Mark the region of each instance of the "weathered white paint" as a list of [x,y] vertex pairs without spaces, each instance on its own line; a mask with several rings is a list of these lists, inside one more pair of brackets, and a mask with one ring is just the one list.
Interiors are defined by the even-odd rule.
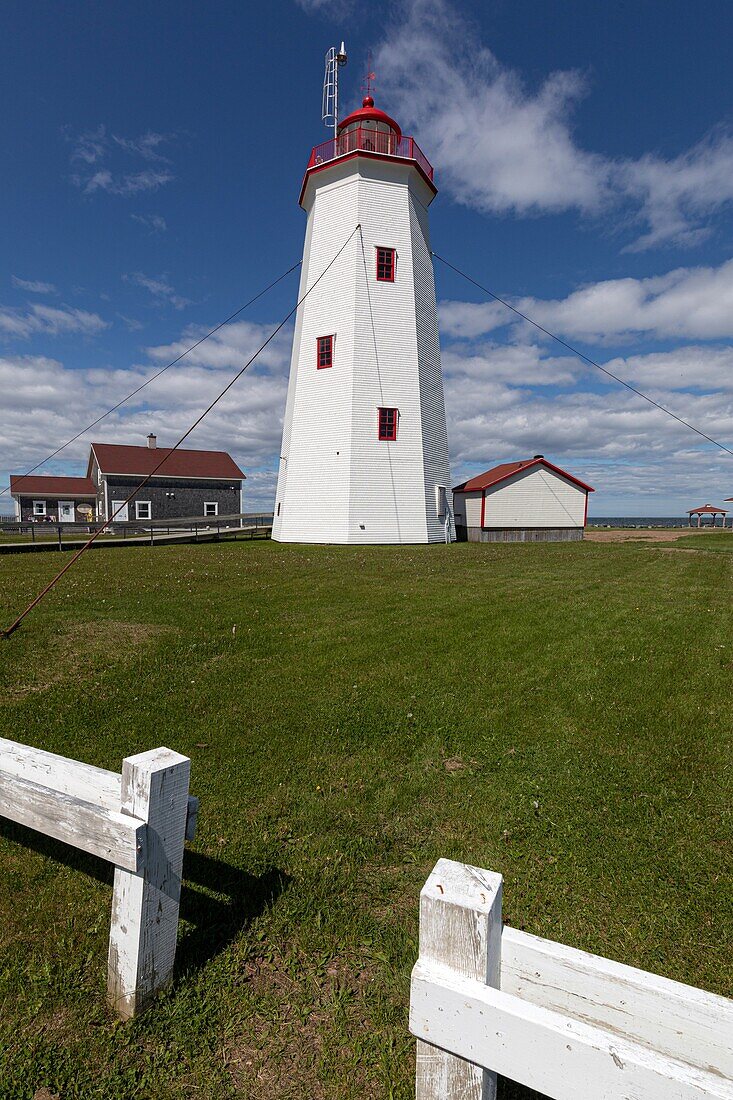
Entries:
[[63,794],[31,781],[7,775],[0,769],[0,815],[11,820],[132,871],[137,871],[142,864],[146,830],[144,821],[81,800],[69,794]]
[[[121,804],[121,774],[74,760],[40,749],[0,737],[0,773],[25,779],[58,792],[113,812],[119,812]],[[194,840],[199,801],[195,796],[188,796],[186,839]]]
[[121,812],[144,820],[148,826],[146,859],[142,869],[135,874],[116,867],[115,873],[108,964],[108,998],[115,1011],[124,1018],[129,1018],[146,1009],[155,995],[169,983],[172,977],[175,955],[191,760],[165,747],[127,758],[123,763],[121,794]]
[[[444,540],[444,521],[437,515],[435,485],[450,485],[450,478],[432,264],[429,245],[427,208],[434,195],[413,165],[398,159],[380,160],[359,157],[343,162],[337,161],[310,176],[302,200],[308,216],[299,297],[314,284],[357,224],[361,229],[300,308],[296,320],[272,538],[281,541],[337,543],[413,543]],[[376,247],[395,247],[397,255],[394,283],[376,281]],[[377,433],[378,407],[399,409],[397,440],[380,442]],[[316,369],[316,338],[334,334],[334,366]]]
[[652,1048],[661,1054],[704,1068],[711,1067],[733,1081],[733,1001],[684,984],[517,930],[505,927],[502,936],[501,990],[525,1001],[596,1025]]
[[[589,1096],[612,1100],[733,1100],[733,1082],[712,1068],[708,1070],[666,1056],[645,1045],[564,1014],[541,1008],[520,998],[457,975],[451,971],[418,963],[412,976],[410,1026],[412,1033],[421,1039],[431,1041],[461,1057],[492,1069],[555,1100],[588,1100]],[[464,1095],[447,1091],[440,1094],[444,1100]],[[720,1037],[730,1043],[730,1035]]]
[[[533,466],[525,472],[521,470],[496,486],[487,489],[484,510],[484,526],[504,528],[513,527],[584,527],[586,492],[577,485],[545,466]],[[469,522],[468,527],[480,524],[480,500],[478,504],[479,514],[476,524]],[[472,501],[470,506],[475,517],[476,503]]]
[[[500,875],[447,860],[439,860],[420,894],[420,959],[417,967],[438,967],[440,971],[498,986],[500,974],[502,880]],[[442,1041],[436,1047],[429,1033],[423,1031],[417,1049],[416,1100],[442,1100],[447,1097],[465,1100],[493,1100],[496,1094],[496,1074],[445,1052]]]
[[[412,975],[410,1026],[422,1049],[425,1042],[477,1066],[488,1068],[557,1100],[585,1100],[590,1095],[609,1100],[733,1100],[733,1003],[722,997],[508,928],[501,933],[501,970],[495,969],[488,982],[482,975],[470,975],[454,964],[454,929],[446,927],[444,948],[433,933],[423,943],[422,894],[420,956]],[[460,882],[462,875],[488,876],[486,872],[441,860],[427,884]],[[439,1089],[424,1095],[445,1100],[462,1100],[475,1094],[444,1080]],[[477,917],[482,906],[474,903]]]
[[0,814],[116,864],[108,965],[108,994],[111,1004],[124,1019],[144,1010],[157,992],[170,982],[175,954],[184,839],[194,839],[199,800],[188,795],[189,759],[164,747],[125,759],[121,775],[0,738]]

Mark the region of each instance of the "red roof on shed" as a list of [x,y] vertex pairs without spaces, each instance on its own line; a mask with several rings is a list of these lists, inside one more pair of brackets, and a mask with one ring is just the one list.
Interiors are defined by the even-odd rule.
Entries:
[[500,483],[519,471],[538,466],[545,466],[588,492],[594,492],[594,489],[571,474],[554,465],[543,457],[537,457],[532,459],[505,463],[499,465],[453,488],[453,492],[469,492],[485,490]]
[[11,495],[18,496],[37,496],[41,498],[86,496],[95,497],[97,490],[91,478],[53,476],[41,475],[10,475],[10,487]]
[[148,475],[164,460],[157,474],[162,477],[244,480],[245,476],[228,453],[219,451],[178,449],[173,451],[169,448],[92,443],[89,464],[89,472],[92,465],[92,454],[96,457],[99,466],[103,474],[138,475]]

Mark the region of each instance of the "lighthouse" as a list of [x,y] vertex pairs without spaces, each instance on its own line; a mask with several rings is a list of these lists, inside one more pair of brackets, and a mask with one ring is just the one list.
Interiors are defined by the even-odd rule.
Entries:
[[437,192],[430,163],[414,140],[367,95],[361,107],[334,125],[334,137],[312,150],[299,196],[307,223],[284,423],[272,537],[280,542],[354,544],[410,544],[451,541],[455,536],[451,506],[450,475],[434,282],[427,212]]

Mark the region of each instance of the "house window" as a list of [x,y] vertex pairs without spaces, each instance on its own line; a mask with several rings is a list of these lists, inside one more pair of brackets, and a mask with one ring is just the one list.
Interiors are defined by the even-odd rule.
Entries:
[[376,250],[376,275],[377,281],[381,281],[394,282],[395,276],[395,249],[379,247]]
[[136,520],[151,520],[151,501],[135,501],[136,515]]
[[46,500],[33,500],[33,516],[46,516]]
[[204,517],[211,517],[218,516],[218,502],[204,502]]
[[333,367],[333,345],[334,339],[333,335],[328,335],[317,338],[317,368],[320,369]]
[[392,441],[396,440],[399,411],[395,408],[378,408],[378,437],[380,441]]

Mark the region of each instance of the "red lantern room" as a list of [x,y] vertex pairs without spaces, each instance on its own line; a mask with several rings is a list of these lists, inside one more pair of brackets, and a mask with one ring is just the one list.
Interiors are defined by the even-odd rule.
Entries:
[[435,195],[436,190],[433,180],[433,168],[413,138],[404,136],[398,123],[383,111],[375,107],[372,95],[367,95],[363,100],[362,107],[352,112],[337,125],[335,137],[313,148],[308,164],[301,192],[301,205],[309,175],[342,158],[360,156],[376,158],[393,157],[411,161],[418,170]]
[[395,120],[379,109],[375,108],[373,98],[368,94],[363,100],[361,109],[356,110],[338,124],[338,139],[342,152],[348,152],[356,148],[388,155],[400,155],[400,147],[402,139],[401,129]]

